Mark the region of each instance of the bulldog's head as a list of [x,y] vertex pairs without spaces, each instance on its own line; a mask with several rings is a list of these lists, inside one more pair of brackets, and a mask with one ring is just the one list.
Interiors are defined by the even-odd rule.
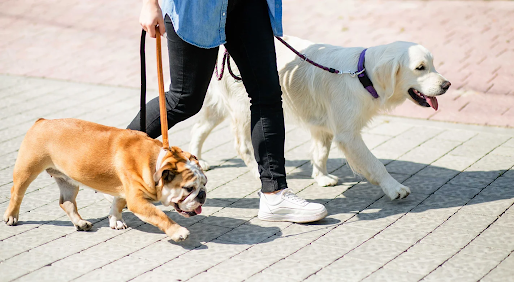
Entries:
[[206,199],[206,190],[205,186],[207,182],[207,178],[200,166],[196,157],[187,152],[182,151],[179,147],[171,147],[170,151],[162,149],[156,163],[156,171],[154,175],[154,179],[157,188],[161,188],[161,195],[160,200],[164,206],[172,205],[181,215],[187,217],[196,215],[201,213],[203,205]]

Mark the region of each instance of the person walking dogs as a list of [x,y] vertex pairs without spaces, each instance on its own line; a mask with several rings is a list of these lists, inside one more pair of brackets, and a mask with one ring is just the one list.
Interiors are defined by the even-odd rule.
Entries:
[[[169,128],[199,112],[202,106],[211,77],[216,63],[219,45],[224,44],[239,69],[242,81],[251,100],[251,136],[262,184],[258,216],[261,220],[272,221],[309,222],[320,220],[328,214],[323,205],[308,202],[294,194],[287,186],[286,178],[284,152],[285,130],[280,83],[277,69],[274,36],[282,36],[282,4],[280,0],[164,0],[161,8],[157,0],[144,0],[140,16],[140,24],[152,38],[156,37],[155,28],[159,29],[160,34],[166,34],[170,65],[171,84],[166,96],[166,107]],[[161,135],[158,97],[147,103],[147,132],[150,137],[155,138]],[[127,128],[134,130],[140,130],[139,113]]]

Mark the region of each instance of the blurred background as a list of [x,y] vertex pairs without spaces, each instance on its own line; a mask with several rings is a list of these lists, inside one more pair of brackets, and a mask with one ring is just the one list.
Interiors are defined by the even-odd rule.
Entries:
[[[436,1],[306,0],[283,0],[284,33],[320,43],[327,43],[342,46],[357,46],[368,47],[400,40],[421,43],[433,53],[437,70],[452,83],[450,91],[439,99],[439,111],[419,107],[408,101],[388,115],[454,122],[507,127],[514,127],[514,91],[510,86],[514,79],[514,1]],[[46,78],[86,83],[139,88],[139,50],[140,28],[138,21],[142,0],[90,0],[86,1],[70,0],[65,1],[49,0],[1,0],[0,5],[0,74]],[[155,40],[147,38],[147,69],[149,79],[148,88],[154,91],[157,87],[155,68]],[[168,63],[163,51],[165,71]],[[170,82],[165,72],[165,82]]]

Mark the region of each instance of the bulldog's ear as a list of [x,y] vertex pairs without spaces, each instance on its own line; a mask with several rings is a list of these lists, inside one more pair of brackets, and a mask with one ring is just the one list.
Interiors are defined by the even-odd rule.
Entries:
[[198,158],[194,155],[190,154],[189,160],[193,162],[199,167],[201,168]]
[[155,172],[154,177],[154,182],[157,183],[162,179],[163,180],[167,182],[171,182],[175,176],[175,172],[174,174],[171,165],[168,164],[163,166],[160,169]]
[[391,56],[387,56],[380,59],[377,64],[373,69],[373,73],[376,79],[377,85],[383,92],[381,91],[388,100],[394,93],[396,86],[396,79],[398,74],[400,70],[399,58],[396,58]]

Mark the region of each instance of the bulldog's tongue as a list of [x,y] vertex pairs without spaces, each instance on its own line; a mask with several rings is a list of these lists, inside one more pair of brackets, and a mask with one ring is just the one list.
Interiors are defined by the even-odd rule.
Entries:
[[438,102],[436,97],[433,97],[427,96],[427,101],[432,108],[437,111],[438,109]]
[[197,215],[201,214],[202,210],[202,207],[200,206],[195,209],[195,212]]

